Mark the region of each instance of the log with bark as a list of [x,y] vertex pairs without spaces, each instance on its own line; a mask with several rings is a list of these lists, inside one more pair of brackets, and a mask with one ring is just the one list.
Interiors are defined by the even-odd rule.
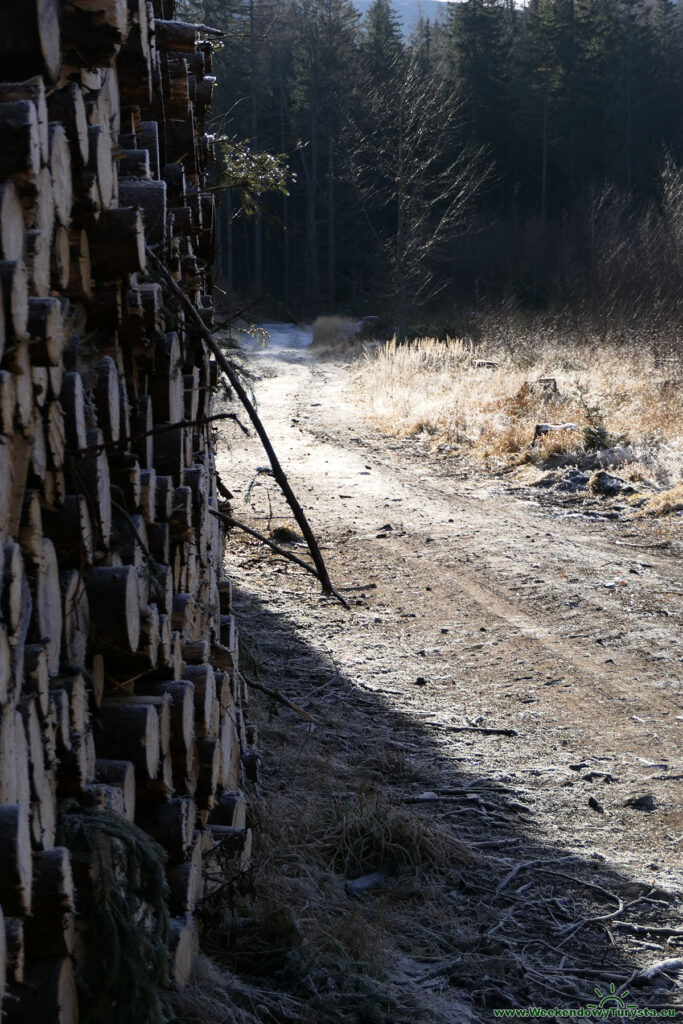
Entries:
[[[28,340],[29,290],[29,283],[28,274],[25,264],[21,261],[14,261],[2,260],[0,264],[0,287],[2,291],[5,320],[6,335],[16,342]],[[25,368],[19,366],[15,359],[12,368],[15,373]]]
[[65,345],[63,312],[60,300],[54,297],[50,298],[35,297],[29,299],[28,322],[28,331],[30,339],[30,357],[32,365],[37,366],[50,365],[55,366],[59,364]]
[[55,83],[60,76],[61,60],[60,7],[58,0],[5,0],[0,7],[0,58],[2,62],[3,76],[9,79],[22,80],[32,75],[44,76],[48,83]]
[[97,224],[93,226],[90,238],[94,274],[100,280],[119,280],[131,273],[144,272],[146,266],[145,247],[145,235],[141,210],[136,207],[120,207],[103,213]]
[[112,515],[109,465],[106,455],[102,431],[98,429],[89,429],[86,435],[86,449],[82,456],[73,462],[71,467],[75,486],[81,493],[85,494],[97,528],[95,536],[95,547],[100,550],[109,548],[112,529]]
[[0,152],[0,179],[13,178],[20,191],[35,195],[41,163],[40,152],[40,132],[36,107],[32,102],[25,100],[0,102],[0,136],[3,142]]
[[23,208],[20,196],[12,180],[0,184],[0,258],[15,262],[22,259],[24,248],[24,233],[25,229]]
[[95,768],[95,777],[98,783],[104,784],[115,787],[120,790],[123,799],[124,815],[130,821],[134,820],[135,814],[135,767],[131,760],[116,760],[98,759]]
[[127,4],[126,0],[69,0],[62,10],[62,36],[65,60],[76,67],[97,68],[111,66],[126,38],[128,29]]
[[94,651],[106,654],[113,651],[137,652],[140,636],[139,596],[137,572],[133,566],[101,566],[93,569],[87,577],[86,586],[90,610],[91,632],[91,644]]
[[72,960],[70,957],[27,958],[24,971],[24,982],[19,999],[7,1004],[7,1016],[8,1024],[25,1024],[29,1021],[33,1024],[78,1024],[78,1000]]
[[160,743],[160,722],[157,710],[153,703],[139,703],[116,699],[112,701],[105,699],[99,711],[98,722],[97,750],[106,758],[111,759],[121,758],[132,762],[141,778],[155,779],[159,771],[161,754]]
[[24,917],[31,911],[32,895],[33,857],[32,858],[28,804],[0,804],[0,904],[6,914]]
[[50,121],[57,122],[62,125],[68,141],[71,155],[71,159],[75,169],[81,169],[87,165],[89,156],[88,122],[83,93],[76,84],[72,82],[51,92],[48,97],[47,102]]

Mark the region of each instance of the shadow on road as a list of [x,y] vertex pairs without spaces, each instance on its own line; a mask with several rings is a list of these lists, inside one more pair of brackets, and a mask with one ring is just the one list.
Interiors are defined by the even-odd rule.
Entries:
[[[683,932],[677,930],[674,894],[642,886],[613,870],[603,858],[569,846],[560,834],[550,843],[536,833],[533,813],[515,787],[487,777],[509,736],[459,733],[450,737],[392,703],[391,683],[369,690],[343,674],[326,653],[304,640],[293,621],[244,589],[235,595],[243,642],[243,670],[314,716],[315,725],[268,697],[259,695],[263,765],[254,805],[257,809],[254,916],[263,922],[286,910],[290,926],[286,942],[281,929],[259,933],[261,957],[239,957],[240,933],[234,935],[230,963],[254,977],[270,962],[265,984],[298,1000],[300,1019],[310,1021],[492,1021],[495,1009],[528,1007],[585,1009],[579,1019],[599,1019],[584,1008],[591,1004],[624,1009],[673,1007],[676,970],[674,963],[647,977],[642,968],[679,955]],[[476,776],[460,768],[459,756],[468,742],[481,748],[481,770]],[[274,963],[264,952],[269,943],[278,948]],[[568,1019],[552,1012],[545,1019]]]

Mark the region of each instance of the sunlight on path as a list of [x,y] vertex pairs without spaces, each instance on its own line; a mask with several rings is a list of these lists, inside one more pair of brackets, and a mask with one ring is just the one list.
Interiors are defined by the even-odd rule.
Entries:
[[[267,322],[260,325],[268,335],[265,350],[300,349],[308,348],[312,343],[313,337],[313,329],[311,325],[300,326],[292,324],[277,322]],[[235,333],[240,346],[249,351],[257,350],[263,347],[260,342],[249,333],[240,331]]]

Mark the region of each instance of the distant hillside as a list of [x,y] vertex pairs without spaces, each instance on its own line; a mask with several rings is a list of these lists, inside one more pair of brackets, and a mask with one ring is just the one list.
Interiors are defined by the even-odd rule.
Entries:
[[[392,5],[401,19],[404,34],[408,36],[421,16],[432,21],[445,19],[449,4],[440,0],[393,0]],[[372,0],[353,0],[355,6],[364,15],[370,7]]]

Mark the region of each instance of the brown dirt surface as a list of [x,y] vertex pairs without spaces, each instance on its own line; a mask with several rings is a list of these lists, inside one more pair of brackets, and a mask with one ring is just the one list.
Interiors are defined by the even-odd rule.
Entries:
[[[679,980],[682,975],[683,707],[681,702],[683,590],[681,520],[624,519],[603,498],[561,499],[432,452],[423,440],[384,438],[365,418],[352,386],[353,366],[339,359],[315,360],[307,351],[267,350],[253,355],[254,389],[268,431],[321,544],[333,581],[351,604],[351,612],[320,596],[311,577],[234,530],[226,566],[236,585],[244,671],[314,716],[315,724],[259,694],[263,766],[251,798],[257,850],[251,909],[245,905],[244,920],[288,917],[287,929],[244,931],[213,952],[241,976],[258,977],[271,994],[255,1020],[492,1022],[495,1009],[530,1006],[578,1008],[611,991],[629,1005],[665,1009],[683,1021]],[[258,447],[225,426],[219,471],[234,495],[233,514],[264,534],[293,523]],[[236,952],[241,934],[254,955],[249,964]],[[275,965],[263,951],[278,949]]]

